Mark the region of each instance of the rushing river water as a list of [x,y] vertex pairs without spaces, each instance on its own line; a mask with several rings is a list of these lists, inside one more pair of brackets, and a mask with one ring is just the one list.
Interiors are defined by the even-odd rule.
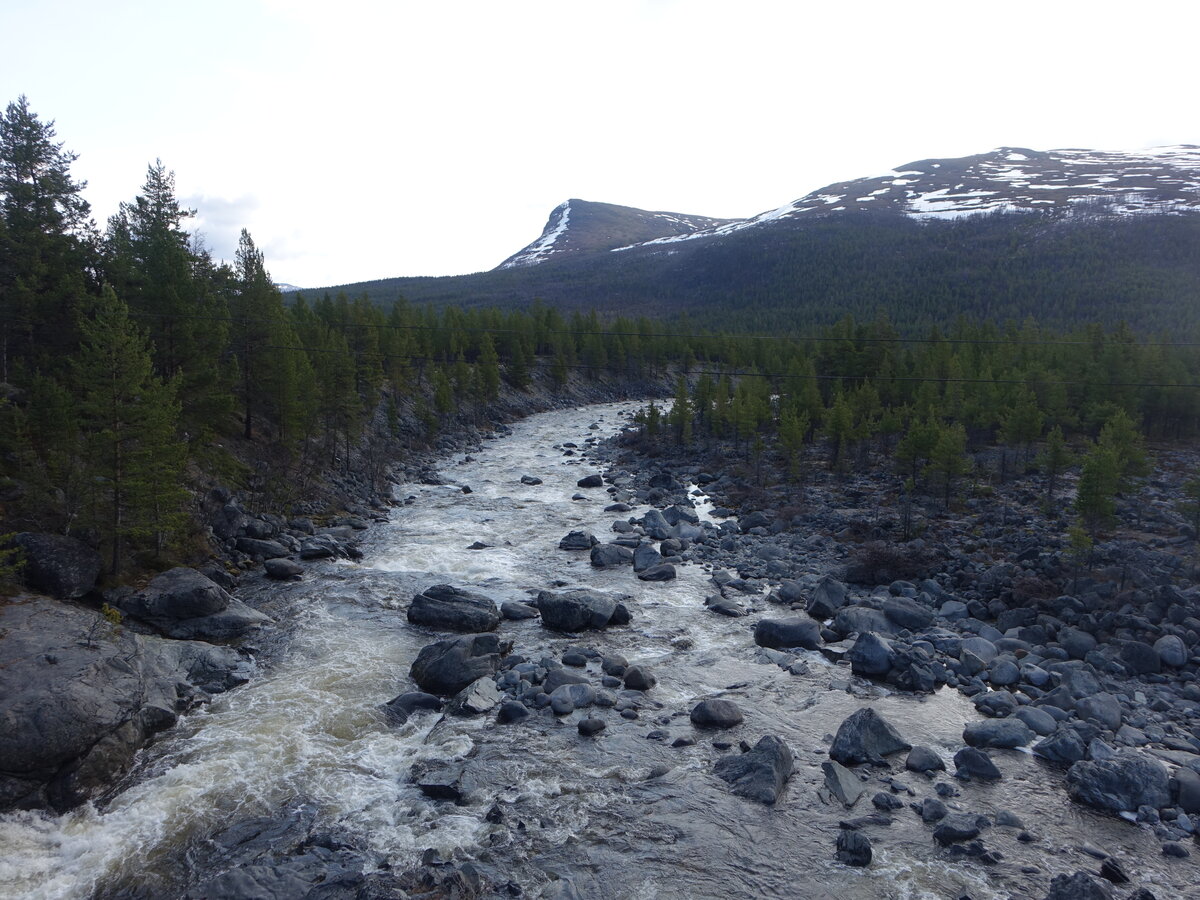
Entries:
[[[970,785],[948,804],[973,812],[1013,811],[1038,840],[1019,843],[1016,829],[991,828],[982,839],[1004,858],[994,865],[952,860],[910,810],[899,810],[892,825],[869,828],[876,858],[867,869],[849,869],[833,860],[839,820],[872,812],[868,795],[849,811],[818,798],[829,737],[854,709],[873,704],[911,743],[929,745],[948,760],[960,746],[963,724],[978,717],[969,701],[949,690],[927,699],[888,694],[811,654],[806,676],[755,661],[751,618],[731,620],[707,612],[702,599],[715,590],[702,566],[682,566],[677,581],[645,585],[627,569],[595,571],[584,554],[559,551],[556,543],[570,529],[612,534],[607,494],[597,489],[574,501],[577,479],[598,469],[583,455],[564,455],[560,445],[612,434],[635,407],[617,404],[534,416],[472,456],[444,461],[444,486],[404,485],[397,494],[416,498],[367,535],[362,563],[315,567],[301,584],[248,584],[243,594],[282,623],[266,665],[252,683],[215,699],[142,754],[134,771],[109,797],[62,816],[27,813],[0,816],[0,898],[174,897],[221,870],[206,851],[209,836],[239,821],[302,805],[324,827],[361,852],[369,867],[403,872],[433,848],[442,859],[471,860],[532,896],[622,898],[1041,898],[1051,874],[1099,866],[1079,849],[1087,841],[1119,856],[1133,876],[1163,898],[1188,896],[1194,865],[1167,866],[1149,832],[1072,805],[1062,789],[1062,775],[1025,753],[995,751],[1006,778],[994,786]],[[421,647],[441,636],[407,625],[404,610],[416,590],[447,580],[504,601],[560,584],[632,594],[632,624],[575,640],[545,631],[535,620],[501,625],[517,652],[534,660],[579,644],[650,666],[659,679],[632,722],[604,709],[496,726],[493,715],[473,719],[418,715],[400,728],[387,723],[378,706],[411,686],[407,669]],[[780,803],[772,808],[735,798],[713,774],[714,735],[697,733],[686,718],[696,699],[718,695],[738,702],[747,721],[718,739],[755,741],[768,732],[782,736],[796,751],[796,771]],[[427,799],[406,778],[415,761],[465,759],[473,788],[465,806]],[[933,795],[933,782],[900,768],[894,777],[915,792],[905,802]],[[579,736],[575,722],[588,714],[602,714],[609,727],[594,739]],[[523,473],[541,477],[541,486],[520,484]],[[697,739],[693,746],[671,746],[680,737]]]

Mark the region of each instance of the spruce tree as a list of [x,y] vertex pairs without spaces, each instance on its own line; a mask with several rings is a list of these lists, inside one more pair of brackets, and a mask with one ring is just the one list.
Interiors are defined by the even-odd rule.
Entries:
[[180,410],[175,394],[178,382],[165,382],[154,374],[148,337],[129,319],[129,308],[107,287],[90,318],[81,322],[82,344],[72,367],[78,398],[79,422],[86,448],[91,495],[86,514],[88,522],[99,531],[109,553],[109,572],[119,577],[129,544],[155,537],[157,550],[182,527],[185,492],[181,484],[186,452],[176,433]]

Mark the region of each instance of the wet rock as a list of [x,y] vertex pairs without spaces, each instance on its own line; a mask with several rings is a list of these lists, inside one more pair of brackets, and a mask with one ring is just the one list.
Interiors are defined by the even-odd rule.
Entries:
[[560,540],[558,546],[559,550],[574,551],[588,551],[599,543],[599,539],[594,535],[589,532],[579,531],[571,531]]
[[913,807],[918,813],[925,824],[933,824],[942,820],[948,815],[948,810],[944,803],[937,799],[928,797],[923,799],[920,804],[914,804]]
[[866,677],[884,677],[891,671],[896,657],[891,645],[873,632],[866,632],[859,635],[847,655],[851,665],[851,670],[854,674]]
[[1081,720],[1093,720],[1109,731],[1116,732],[1121,726],[1123,718],[1123,711],[1119,700],[1109,693],[1104,692],[1081,698],[1075,703],[1075,710]]
[[844,584],[829,576],[823,576],[806,605],[806,610],[814,619],[823,620],[831,618],[845,605],[848,591]]
[[494,680],[490,677],[483,677],[478,679],[458,693],[447,706],[447,711],[454,715],[469,716],[482,714],[490,710],[500,703],[502,698]]
[[718,595],[712,595],[705,598],[705,606],[711,611],[720,615],[733,618],[743,617],[747,614],[747,610],[735,601]]
[[1113,896],[1110,890],[1101,882],[1084,872],[1078,872],[1072,875],[1061,875],[1055,876],[1051,883],[1049,892],[1043,900],[1112,900]]
[[888,792],[880,791],[875,794],[872,798],[872,803],[878,810],[890,812],[897,810],[903,807],[903,801],[896,795]]
[[1102,861],[1099,873],[1101,877],[1115,884],[1127,884],[1130,880],[1120,863],[1114,858],[1110,856]]
[[912,631],[922,629],[932,624],[935,616],[932,610],[913,599],[902,597],[895,597],[887,599],[881,604],[882,610],[887,618],[897,626]]
[[507,620],[517,621],[535,618],[539,615],[539,611],[534,607],[527,604],[516,601],[509,600],[502,603],[500,609],[501,616]]
[[836,842],[836,859],[845,865],[855,867],[865,867],[870,864],[873,854],[872,847],[869,839],[859,831],[842,829],[839,833]]
[[528,718],[531,714],[527,707],[522,703],[515,701],[507,701],[502,703],[497,715],[497,722],[501,724],[511,724]]
[[657,684],[657,679],[649,669],[640,665],[629,666],[624,675],[624,684],[627,689],[639,691],[648,691]]
[[601,475],[597,474],[592,474],[578,480],[577,487],[584,488],[598,488],[603,486],[603,480]]
[[852,807],[867,790],[866,785],[860,780],[856,774],[836,761],[825,761],[820,765],[824,776],[824,784],[832,796],[847,807]]
[[249,670],[238,651],[201,642],[169,641],[117,627],[94,611],[36,596],[0,605],[0,738],[0,809],[51,807],[62,812],[107,787],[112,778],[127,768],[136,753],[155,733],[173,724],[178,714],[204,698],[201,692],[220,692],[248,680]]
[[837,612],[833,619],[832,629],[845,637],[855,633],[873,632],[890,636],[895,635],[898,629],[882,611],[865,606],[857,605],[844,607]]
[[543,484],[543,480],[535,476],[527,475],[522,475],[520,479],[520,483],[527,486],[534,486]]
[[441,699],[434,695],[422,692],[407,692],[400,695],[383,705],[382,709],[393,724],[404,724],[415,711],[441,711],[445,705]]
[[493,600],[483,595],[446,584],[437,584],[429,587],[414,597],[407,612],[408,621],[414,624],[444,630],[477,633],[495,630],[499,625],[501,618]]
[[264,561],[264,570],[267,577],[277,580],[296,580],[302,577],[303,567],[294,561],[286,558],[272,558]]
[[299,555],[302,560],[337,558],[344,555],[344,549],[333,536],[322,534],[316,534],[301,540]]
[[677,575],[676,569],[674,565],[668,563],[664,563],[647,569],[637,575],[638,579],[647,582],[662,582],[675,579]]
[[755,625],[754,640],[757,645],[774,649],[793,648],[801,648],[815,650],[821,646],[820,625],[812,618],[798,616],[781,619],[762,619]]
[[707,699],[699,702],[691,711],[690,718],[693,725],[702,728],[715,728],[719,729],[730,728],[742,723],[744,718],[740,708],[732,701],[721,699]]
[[501,641],[495,634],[472,634],[436,642],[423,648],[411,666],[410,673],[414,680],[423,691],[440,695],[456,694],[481,677],[493,675],[499,670],[502,658],[511,650],[511,642]]
[[60,535],[24,532],[14,537],[14,543],[20,548],[23,565],[20,571],[21,580],[31,589],[59,599],[75,599],[83,596],[94,588],[102,567],[100,554],[75,538]]
[[990,717],[1005,717],[1010,715],[1018,708],[1019,704],[1014,695],[1006,691],[992,691],[979,694],[974,699],[974,705],[979,712]]
[[659,565],[663,563],[663,556],[653,545],[647,542],[641,542],[634,551],[633,564],[634,571],[640,573]]
[[963,738],[970,746],[980,748],[1000,748],[1011,749],[1028,744],[1034,740],[1035,734],[1025,723],[1014,717],[1001,719],[991,719],[969,723],[964,727]]
[[912,746],[878,713],[869,706],[852,713],[839,727],[829,750],[829,756],[846,766],[851,766],[860,763],[882,763],[885,756],[905,750],[911,750]]
[[917,772],[926,773],[937,771],[944,771],[946,767],[944,762],[940,756],[930,748],[918,745],[913,747],[905,761],[906,769]]
[[715,764],[715,775],[730,784],[733,793],[744,798],[769,805],[776,803],[793,771],[794,763],[792,751],[782,739],[773,735],[766,735],[748,752],[721,757]]
[[1052,762],[1064,765],[1069,765],[1085,758],[1086,754],[1086,745],[1074,728],[1066,725],[1060,725],[1055,732],[1048,737],[1034,745],[1032,751],[1035,755]]
[[464,770],[460,763],[434,763],[414,766],[411,773],[413,782],[427,797],[437,800],[448,800],[458,804],[464,803],[466,794],[463,785]]
[[585,589],[558,593],[543,591],[538,594],[538,606],[544,627],[557,631],[566,632],[600,629],[617,623],[619,603],[614,597]]
[[598,734],[605,729],[606,724],[603,720],[596,718],[586,718],[578,721],[577,730],[581,735],[590,737]]
[[597,544],[591,549],[590,562],[593,567],[600,568],[608,568],[632,564],[633,560],[633,550],[615,543]]
[[972,840],[978,836],[986,825],[987,821],[984,817],[968,814],[951,814],[942,819],[933,832],[933,836],[942,846]]
[[273,622],[270,618],[229,595],[224,589],[196,570],[184,567],[178,567],[157,575],[142,592],[121,597],[116,604],[121,611],[152,625],[169,637],[188,640],[226,640],[238,637],[252,629]]
[[282,544],[274,540],[243,537],[236,540],[236,547],[239,552],[258,559],[269,560],[287,557],[289,552]]
[[1144,806],[1159,809],[1170,805],[1169,778],[1165,768],[1158,761],[1134,752],[1122,752],[1107,760],[1082,760],[1073,764],[1068,772],[1067,790],[1073,800],[1109,812],[1135,811]]
[[1001,777],[1000,771],[987,753],[982,750],[972,747],[967,747],[958,751],[953,759],[956,769],[955,776],[962,779],[984,781],[998,781]]
[[1015,711],[1014,717],[1025,723],[1035,734],[1043,737],[1053,734],[1058,726],[1058,721],[1049,713],[1039,708],[1030,706],[1022,707]]

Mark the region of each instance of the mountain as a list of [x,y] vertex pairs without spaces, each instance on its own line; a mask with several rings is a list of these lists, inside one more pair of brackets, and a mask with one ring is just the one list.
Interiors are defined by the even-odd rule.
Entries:
[[498,268],[505,269],[535,265],[574,254],[612,250],[624,246],[677,236],[695,234],[723,226],[730,220],[666,212],[652,212],[610,204],[571,199],[554,208],[540,238],[506,259]]
[[540,238],[489,272],[438,278],[398,278],[343,286],[347,292],[390,304],[400,295],[416,303],[520,307],[538,298],[565,309],[595,309],[606,315],[687,316],[693,323],[736,330],[801,330],[851,314],[861,320],[884,314],[906,332],[949,323],[959,315],[1000,321],[1030,318],[1062,328],[1088,321],[1127,322],[1138,330],[1200,333],[1200,149],[1186,145],[1131,152],[1003,148],[965,158],[916,160],[886,173],[826,186],[777,208],[743,220],[719,220],[570,200],[554,209]]

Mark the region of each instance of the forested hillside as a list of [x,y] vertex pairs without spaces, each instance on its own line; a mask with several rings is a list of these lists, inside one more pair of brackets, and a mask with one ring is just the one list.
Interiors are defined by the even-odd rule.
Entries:
[[[1192,288],[1196,225],[1144,218],[1137,233],[1074,229],[1031,244],[990,217],[938,226],[822,226],[782,236],[778,245],[727,242],[691,267],[685,255],[654,298],[632,285],[652,257],[617,254],[618,270],[569,261],[491,275],[511,290],[530,271],[570,286],[574,309],[536,303],[523,310],[484,308],[464,281],[443,280],[446,298],[466,305],[418,306],[394,294],[301,294],[284,303],[250,234],[244,231],[233,265],[218,262],[186,225],[192,213],[179,205],[172,172],[160,161],[148,165],[145,184],[100,230],[71,171],[75,158],[21,97],[0,118],[0,532],[45,531],[74,535],[103,551],[111,577],[209,553],[198,513],[200,494],[214,485],[247,490],[284,512],[306,499],[323,476],[357,467],[383,491],[387,462],[494,404],[501,390],[523,391],[536,379],[553,391],[573,377],[682,378],[674,421],[680,441],[693,427],[736,438],[749,454],[776,447],[785,465],[801,444],[827,438],[835,465],[844,465],[850,448],[873,440],[906,449],[917,481],[948,428],[958,449],[1000,438],[1029,450],[1052,434],[1076,441],[1097,437],[1116,420],[1138,423],[1151,438],[1192,438],[1200,427],[1200,364],[1185,327],[1195,317]],[[1147,309],[1140,325],[1173,330],[1169,339],[1143,341],[1131,327],[1091,324],[1068,328],[990,322],[1038,309],[1049,322],[1109,319],[1135,301]],[[988,281],[969,260],[970,248],[1005,248]],[[672,315],[697,296],[712,304],[688,326]],[[902,319],[874,314],[878,298],[891,291]],[[663,317],[605,315],[578,308],[591,303]],[[738,334],[749,329],[775,331],[767,340]]]
[[535,267],[438,278],[399,278],[348,285],[339,289],[386,304],[401,295],[416,303],[519,307],[537,298],[564,309],[596,309],[605,315],[630,314],[653,307],[658,317],[740,332],[805,331],[814,324],[831,324],[849,313],[863,322],[885,314],[908,336],[961,315],[999,325],[1034,317],[1047,327],[1069,329],[1094,321],[1111,326],[1126,322],[1139,334],[1197,334],[1200,324],[1200,216],[1141,215],[1136,217],[1059,220],[1049,213],[988,213],[951,220],[917,221],[892,212],[858,212],[810,219],[695,241],[552,259]]

